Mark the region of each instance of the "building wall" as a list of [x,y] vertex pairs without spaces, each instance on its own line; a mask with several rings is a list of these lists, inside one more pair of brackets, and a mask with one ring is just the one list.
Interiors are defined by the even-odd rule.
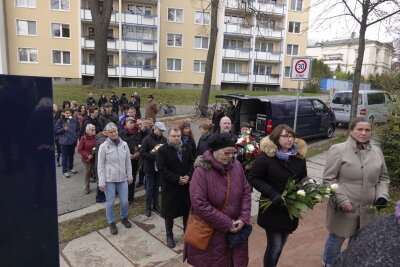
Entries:
[[5,29],[6,24],[5,15],[5,9],[4,2],[0,0],[0,74],[8,74],[8,67],[7,50],[6,27]]

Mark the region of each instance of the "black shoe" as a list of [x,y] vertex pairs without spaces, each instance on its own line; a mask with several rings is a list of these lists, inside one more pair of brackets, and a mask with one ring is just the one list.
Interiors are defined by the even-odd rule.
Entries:
[[173,248],[175,247],[175,243],[172,235],[167,235],[167,245],[169,248]]
[[143,186],[143,183],[138,183],[136,186],[136,188],[139,188]]
[[92,177],[91,176],[90,181],[91,183],[95,183],[96,182],[96,178]]
[[159,205],[153,205],[153,210],[156,211],[156,212],[161,214],[161,209]]
[[122,218],[121,223],[127,228],[131,228],[131,224],[128,219],[127,217],[123,219]]
[[145,211],[145,215],[148,217],[152,216],[151,215],[151,207],[149,206],[147,206]]
[[116,235],[118,232],[118,230],[114,221],[113,223],[109,224],[110,232],[111,234]]

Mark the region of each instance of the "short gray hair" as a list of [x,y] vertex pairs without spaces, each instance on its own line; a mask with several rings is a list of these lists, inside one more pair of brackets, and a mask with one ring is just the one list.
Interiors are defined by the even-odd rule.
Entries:
[[88,132],[92,129],[94,128],[95,130],[95,126],[92,124],[87,124],[86,129],[85,131]]
[[113,129],[116,129],[118,132],[118,127],[113,123],[111,122],[109,123],[105,126],[104,131],[108,132]]

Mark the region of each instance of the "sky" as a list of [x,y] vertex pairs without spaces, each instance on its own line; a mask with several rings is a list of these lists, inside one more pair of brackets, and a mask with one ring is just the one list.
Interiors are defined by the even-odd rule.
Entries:
[[[309,42],[321,41],[350,38],[352,32],[355,32],[357,38],[359,35],[359,30],[358,23],[352,18],[348,16],[342,16],[323,21],[321,18],[328,18],[337,16],[344,13],[344,5],[341,4],[332,9],[327,12],[326,8],[336,1],[324,0],[311,0],[310,19],[310,25],[308,31],[308,36]],[[391,42],[397,35],[393,31],[393,27],[400,24],[398,23],[394,24],[393,19],[381,23],[377,23],[367,28],[366,38],[372,40],[377,40],[381,42]],[[389,6],[385,7],[389,12],[394,8]],[[323,4],[316,5],[316,3],[323,1]],[[342,1],[337,0],[338,2]]]

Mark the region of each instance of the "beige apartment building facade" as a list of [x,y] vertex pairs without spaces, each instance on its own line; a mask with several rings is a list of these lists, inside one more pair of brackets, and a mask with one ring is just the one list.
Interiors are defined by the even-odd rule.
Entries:
[[[108,71],[111,82],[114,86],[158,88],[201,89],[210,39],[210,0],[114,0],[107,40],[109,66]],[[293,56],[306,56],[307,30],[309,0],[252,0],[247,3],[237,0],[221,0],[218,18],[218,36],[213,68],[212,89],[225,89],[282,91],[295,89],[296,83],[291,82],[286,75],[290,69],[290,61]],[[3,73],[53,77],[55,83],[89,84],[94,74],[94,27],[87,0],[78,1],[64,0],[5,0],[4,10],[5,16],[5,42],[0,51]]]

